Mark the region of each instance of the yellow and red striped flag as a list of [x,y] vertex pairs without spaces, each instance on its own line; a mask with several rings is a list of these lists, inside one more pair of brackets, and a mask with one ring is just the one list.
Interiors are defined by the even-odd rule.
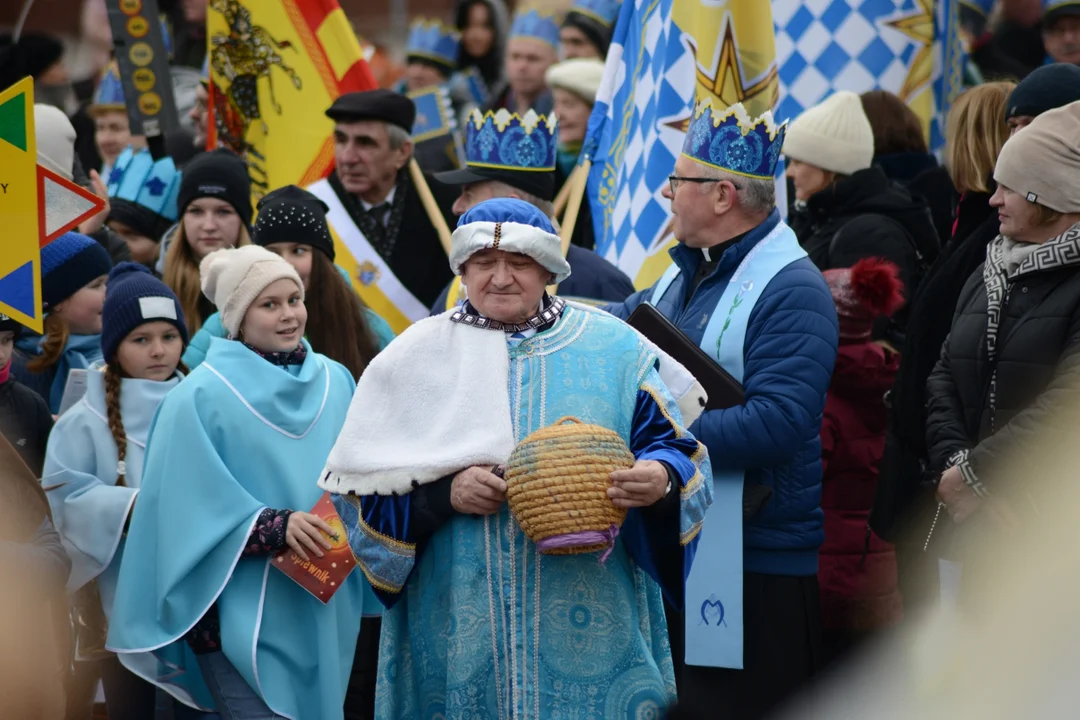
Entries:
[[333,166],[332,122],[323,113],[340,94],[377,88],[356,36],[336,0],[211,0],[207,21],[210,85],[209,147],[228,146],[248,159],[255,197],[287,184],[307,185],[327,175]]

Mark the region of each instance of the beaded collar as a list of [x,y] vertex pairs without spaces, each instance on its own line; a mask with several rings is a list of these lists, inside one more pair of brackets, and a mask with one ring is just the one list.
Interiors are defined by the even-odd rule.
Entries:
[[462,308],[453,313],[450,318],[451,321],[480,328],[505,332],[519,332],[531,329],[542,330],[549,328],[561,315],[566,306],[565,301],[557,297],[552,297],[545,293],[541,303],[541,310],[523,323],[519,324],[502,323],[482,316],[467,300]]
[[295,350],[284,352],[264,352],[245,342],[244,341],[243,345],[272,364],[284,367],[290,365],[302,365],[306,359],[307,351],[302,342]]

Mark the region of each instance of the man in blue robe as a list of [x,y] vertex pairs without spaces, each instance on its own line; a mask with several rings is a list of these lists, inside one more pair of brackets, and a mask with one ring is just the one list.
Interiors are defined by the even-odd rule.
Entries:
[[671,202],[678,245],[670,251],[673,264],[657,284],[608,309],[625,320],[641,303],[651,303],[745,387],[743,405],[705,411],[689,428],[708,448],[714,471],[714,503],[706,518],[696,562],[687,582],[685,619],[669,614],[681,705],[708,718],[759,718],[789,697],[813,673],[820,644],[816,553],[823,540],[819,427],[838,346],[838,320],[828,286],[775,209],[774,174],[786,127],[774,125],[770,112],[752,122],[741,104],[722,110],[705,103],[696,111],[665,195]]
[[[375,713],[381,718],[655,717],[675,699],[674,678],[661,597],[679,607],[702,519],[711,499],[711,470],[705,449],[685,429],[682,413],[660,373],[673,371],[641,336],[604,312],[548,295],[544,288],[570,272],[547,216],[522,200],[498,199],[482,202],[465,214],[453,237],[451,268],[464,279],[470,300],[462,307],[414,324],[375,359],[362,376],[349,416],[319,482],[333,494],[359,564],[385,606]],[[599,562],[595,554],[547,555],[526,536],[507,507],[502,470],[517,442],[567,416],[616,431],[635,457],[634,467],[612,473],[608,498],[629,513]]]

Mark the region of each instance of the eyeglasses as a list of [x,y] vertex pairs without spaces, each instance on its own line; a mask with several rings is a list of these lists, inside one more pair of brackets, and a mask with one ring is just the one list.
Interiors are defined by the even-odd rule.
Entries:
[[[714,178],[688,177],[683,177],[672,175],[668,177],[670,190],[673,196],[676,192],[679,184],[684,182],[695,183],[726,182],[730,182]],[[736,191],[740,190],[740,186],[731,183]]]

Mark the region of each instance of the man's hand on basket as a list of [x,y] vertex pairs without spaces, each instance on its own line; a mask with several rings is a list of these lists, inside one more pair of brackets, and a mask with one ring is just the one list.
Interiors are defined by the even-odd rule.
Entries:
[[666,495],[669,484],[669,475],[664,465],[655,460],[641,460],[636,462],[632,468],[612,472],[610,476],[614,485],[607,490],[608,496],[616,507],[624,508],[647,507],[656,503]]
[[451,490],[451,501],[454,509],[463,514],[488,515],[496,513],[506,500],[506,482],[491,472],[492,468],[474,466],[466,469],[457,474],[452,481]]

